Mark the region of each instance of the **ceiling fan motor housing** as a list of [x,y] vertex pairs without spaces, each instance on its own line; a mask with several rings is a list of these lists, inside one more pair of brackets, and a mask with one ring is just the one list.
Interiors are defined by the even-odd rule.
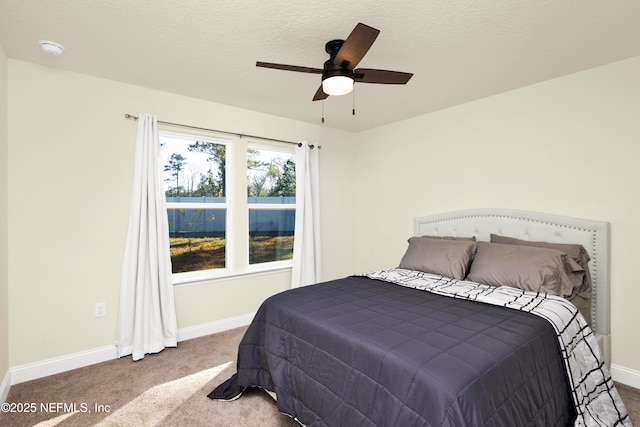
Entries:
[[347,77],[354,78],[353,71],[347,68],[348,64],[349,63],[337,64],[334,63],[334,59],[342,46],[345,40],[332,40],[327,42],[325,46],[325,51],[331,56],[324,64],[323,69],[322,80],[332,77],[337,76],[343,76]]
[[322,80],[332,77],[337,76],[342,76],[349,77],[354,79],[354,75],[353,71],[335,64],[330,60],[325,62],[324,69],[322,76]]

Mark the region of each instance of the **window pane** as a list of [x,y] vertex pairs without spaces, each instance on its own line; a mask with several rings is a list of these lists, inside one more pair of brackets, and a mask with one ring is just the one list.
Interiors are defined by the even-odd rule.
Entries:
[[168,210],[172,272],[176,273],[224,268],[226,264],[226,211],[222,209],[169,209]]
[[293,253],[294,228],[295,224],[295,209],[289,209],[275,210],[269,209],[249,209],[249,263],[254,264],[292,259]]
[[247,167],[248,171],[247,176],[247,185],[248,203],[253,204],[295,204],[296,185],[294,153],[253,147],[248,149]]
[[[295,206],[296,181],[295,172],[294,154],[290,151],[253,146],[248,148],[247,167],[247,192],[249,206],[257,207],[261,205],[283,205]],[[278,209],[271,206],[261,209],[249,209],[249,264],[255,264],[287,260],[292,260],[295,218],[295,209]]]
[[211,141],[163,135],[160,139],[161,145],[161,163],[164,169],[163,177],[165,185],[165,192],[168,202],[203,202],[203,198],[216,198],[216,202],[225,201],[226,191],[226,148],[224,144]]

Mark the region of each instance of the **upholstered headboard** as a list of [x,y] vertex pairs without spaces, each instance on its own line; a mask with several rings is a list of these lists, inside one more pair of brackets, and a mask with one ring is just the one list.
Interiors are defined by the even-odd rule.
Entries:
[[475,236],[478,241],[489,241],[491,233],[525,240],[580,244],[586,249],[590,257],[589,267],[593,283],[592,306],[592,328],[596,333],[606,364],[610,363],[609,243],[609,223],[601,221],[574,218],[544,213],[495,208],[481,208],[443,213],[415,218],[414,223],[414,236],[433,235],[468,237]]

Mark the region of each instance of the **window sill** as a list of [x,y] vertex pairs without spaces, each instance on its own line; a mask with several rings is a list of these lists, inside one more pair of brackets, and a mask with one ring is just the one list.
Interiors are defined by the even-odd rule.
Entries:
[[243,278],[274,274],[293,270],[290,264],[281,265],[276,265],[257,267],[250,267],[248,270],[240,272],[224,272],[217,275],[207,275],[184,278],[173,279],[173,287],[182,287],[234,280]]

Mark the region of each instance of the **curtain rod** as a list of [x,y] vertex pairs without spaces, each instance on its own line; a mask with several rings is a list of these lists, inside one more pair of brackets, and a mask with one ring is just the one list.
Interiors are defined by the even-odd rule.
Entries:
[[[294,144],[299,147],[303,146],[301,142],[295,142],[284,140],[270,138],[253,135],[225,131],[213,129],[182,124],[158,120],[157,122],[163,124],[181,127],[199,130],[209,131],[214,132],[237,136],[242,138],[243,137],[256,138],[270,141],[286,143],[290,144]],[[128,119],[138,120],[138,116],[132,115],[127,113],[123,116]],[[313,149],[314,145],[310,144],[309,147]],[[318,148],[322,148],[319,145]]]

